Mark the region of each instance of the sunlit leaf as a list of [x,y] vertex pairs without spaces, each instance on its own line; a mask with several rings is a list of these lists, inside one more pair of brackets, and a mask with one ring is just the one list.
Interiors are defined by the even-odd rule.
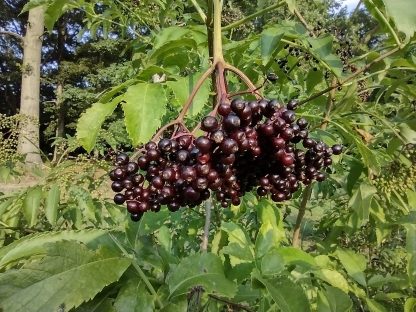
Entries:
[[135,146],[141,143],[147,142],[161,125],[161,117],[165,114],[167,101],[164,90],[161,84],[145,83],[140,83],[129,87],[123,97],[125,102],[122,106],[124,111],[126,128],[130,138]]

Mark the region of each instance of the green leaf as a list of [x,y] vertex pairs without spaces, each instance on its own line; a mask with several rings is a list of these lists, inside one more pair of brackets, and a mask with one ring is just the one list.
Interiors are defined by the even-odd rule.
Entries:
[[230,261],[232,266],[242,263],[251,262],[254,260],[254,250],[253,245],[250,240],[247,234],[237,224],[230,222],[224,222],[220,228],[228,234],[228,240],[229,244],[222,248],[221,252],[230,256]]
[[325,291],[318,291],[318,307],[317,312],[346,312],[352,310],[353,304],[349,296],[337,288],[325,285]]
[[406,249],[408,253],[412,254],[416,254],[416,225],[414,224],[406,224],[405,227],[407,232],[406,235]]
[[361,183],[359,188],[355,192],[351,198],[350,197],[349,206],[355,211],[355,215],[358,219],[354,221],[354,226],[360,226],[364,224],[368,221],[369,217],[372,200],[374,195],[377,191],[374,186],[365,183]]
[[92,230],[70,231],[50,232],[46,232],[39,234],[34,234],[26,236],[0,249],[0,268],[25,258],[33,256],[41,255],[46,253],[46,244],[64,240],[74,240],[86,244],[92,248],[103,245],[106,246],[114,246],[113,240],[108,235],[108,231],[97,229]]
[[190,33],[189,29],[183,27],[174,26],[166,28],[165,28],[157,34],[153,48],[155,50],[157,50],[170,41],[174,41],[186,36]]
[[159,48],[153,49],[149,59],[153,61],[157,64],[164,64],[164,60],[169,56],[177,53],[178,49],[186,50],[190,50],[194,49],[194,51],[197,47],[197,43],[193,39],[189,38],[181,38],[181,39],[170,41],[165,44]]
[[262,275],[266,276],[269,275],[276,275],[282,272],[285,268],[285,263],[283,257],[276,251],[278,250],[272,250],[267,253],[264,256],[261,260],[261,271]]
[[130,279],[123,285],[118,293],[117,297],[114,303],[115,310],[118,312],[151,312],[155,311],[154,300],[156,299],[150,295],[144,285],[143,282],[137,279]]
[[414,312],[416,309],[416,298],[407,298],[406,303],[405,301],[404,312]]
[[306,78],[306,83],[307,93],[310,94],[312,93],[314,89],[318,84],[322,82],[323,76],[322,71],[318,71],[310,70]]
[[38,186],[29,190],[26,195],[23,202],[23,213],[27,222],[28,222],[29,226],[32,227],[36,224],[38,220],[37,219],[40,207],[40,203],[42,195],[42,190],[40,186]]
[[[170,88],[174,95],[174,100],[177,106],[181,108],[185,103],[192,92],[194,88],[196,83],[202,75],[202,72],[201,72],[185,77],[177,79],[177,81],[168,81],[167,84],[169,88]],[[202,85],[199,90],[194,99],[191,107],[188,113],[192,116],[199,114],[207,103],[209,99],[211,84],[208,78]]]
[[334,270],[328,269],[322,269],[318,270],[315,270],[314,273],[316,277],[341,290],[345,293],[348,293],[350,289],[348,282],[342,274]]
[[211,253],[206,253],[204,254],[198,254],[184,258],[182,260],[177,266],[171,269],[167,278],[167,282],[170,292],[170,298],[184,295],[188,293],[190,288],[197,286],[202,286],[207,294],[216,294],[232,298],[235,294],[237,289],[236,285],[225,277],[222,263],[219,257]]
[[8,209],[10,207],[14,200],[13,198],[10,198],[6,200],[1,203],[0,204],[0,219],[3,215]]
[[122,100],[122,96],[118,96],[109,103],[101,103],[99,102],[94,104],[83,113],[78,121],[77,126],[77,130],[76,134],[77,138],[82,146],[84,147],[87,152],[91,152],[96,142],[97,137],[102,125],[107,117],[111,115]]
[[310,306],[307,298],[301,286],[292,282],[291,280],[284,276],[272,279],[266,279],[261,276],[257,271],[253,271],[253,277],[263,284],[277,305],[279,309],[283,312],[297,312],[301,311],[305,312],[310,311]]
[[366,286],[366,278],[364,272],[366,269],[366,264],[367,262],[365,257],[350,250],[342,249],[337,249],[336,253],[335,253],[346,270],[349,276],[350,276],[361,285]]
[[165,114],[167,101],[164,90],[161,84],[143,83],[139,83],[128,88],[123,98],[125,102],[123,106],[126,128],[130,138],[134,147],[149,140],[161,124],[161,117]]
[[53,184],[50,188],[47,195],[45,206],[45,214],[48,221],[51,225],[55,225],[57,217],[58,207],[60,200],[60,189],[59,185],[55,184]]
[[73,241],[55,242],[48,246],[46,256],[39,261],[29,263],[17,270],[10,270],[0,275],[0,307],[9,312],[19,311],[32,312],[56,312],[61,305],[69,310],[78,306],[83,302],[91,299],[106,286],[118,280],[130,264],[131,260],[113,255],[102,249],[95,252],[88,249],[85,245]]
[[283,247],[276,249],[276,253],[278,253],[283,260],[285,265],[287,266],[292,265],[296,265],[302,267],[306,269],[312,269],[317,267],[315,260],[312,256],[305,252],[297,248],[293,247]]
[[157,237],[158,242],[166,251],[170,251],[172,247],[172,236],[171,232],[167,226],[163,225],[164,226],[161,226],[156,234],[156,239]]
[[354,144],[355,144],[358,150],[362,157],[363,162],[367,167],[372,169],[376,173],[380,173],[380,167],[379,163],[372,150],[370,150],[368,146],[363,143],[363,142],[351,125],[344,119],[340,122],[331,121],[331,123],[335,125],[340,132],[345,138],[345,139]]
[[295,0],[283,0],[287,3],[289,11],[293,13],[296,8],[296,4]]
[[416,286],[416,253],[413,254],[409,255],[408,256],[407,273],[408,273],[409,279],[412,285],[415,286]]
[[376,301],[372,299],[368,298],[365,298],[367,305],[368,308],[370,312],[387,312],[387,309],[382,305]]
[[269,63],[269,62],[274,54],[278,45],[284,34],[284,33],[275,28],[270,28],[265,30],[264,30],[261,35],[260,41],[261,45],[261,52],[262,62],[264,66]]
[[261,224],[256,240],[255,246],[256,256],[258,259],[264,256],[271,249],[279,247],[281,243],[286,241],[285,230],[284,232],[283,223],[279,212],[267,199],[263,199],[259,201],[258,210],[258,218]]
[[[405,123],[399,124],[400,134],[405,140],[407,145],[408,144],[416,144],[416,131],[413,129],[412,129],[410,125]],[[416,120],[412,121],[415,122]]]
[[49,4],[50,0],[31,0],[25,4],[21,12],[21,14],[27,12],[33,8],[37,7],[42,5]]
[[67,5],[69,1],[67,0],[54,0],[47,8],[45,12],[44,23],[45,21],[45,27],[49,30],[47,31],[52,31],[55,23],[57,22],[59,18],[65,11],[69,9],[68,5]]
[[393,20],[398,30],[404,33],[409,40],[416,31],[416,22],[415,24],[416,16],[416,11],[414,7],[415,4],[413,0],[383,0],[384,4],[385,4],[386,10],[389,15]]
[[338,77],[342,76],[343,63],[337,55],[332,54],[333,39],[332,35],[318,38],[308,37],[307,40],[308,44],[313,47],[310,48],[315,57],[327,65],[332,72]]

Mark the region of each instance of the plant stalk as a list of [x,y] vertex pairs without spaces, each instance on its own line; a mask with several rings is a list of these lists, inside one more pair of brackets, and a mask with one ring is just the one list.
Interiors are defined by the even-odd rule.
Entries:
[[224,63],[223,51],[222,46],[222,34],[221,27],[222,7],[223,3],[222,0],[213,0],[213,63],[216,64],[220,63]]
[[205,202],[205,218],[204,231],[201,246],[201,251],[205,253],[206,253],[208,249],[209,235],[210,226],[211,220],[211,214],[213,203],[211,198]]
[[121,251],[126,258],[131,258],[131,256],[133,256],[132,263],[133,267],[135,268],[141,279],[142,279],[152,296],[154,296],[157,304],[161,309],[163,308],[163,304],[160,299],[158,295],[147,277],[144,273],[143,271],[138,264],[137,264],[135,255],[133,255],[129,254],[116,237],[114,237],[110,232],[109,235]]
[[292,246],[298,248],[300,247],[301,235],[301,233],[300,233],[302,221],[306,211],[306,207],[307,203],[310,198],[312,191],[312,183],[305,188],[303,195],[302,200],[303,201],[301,201],[296,222],[294,229],[292,241]]

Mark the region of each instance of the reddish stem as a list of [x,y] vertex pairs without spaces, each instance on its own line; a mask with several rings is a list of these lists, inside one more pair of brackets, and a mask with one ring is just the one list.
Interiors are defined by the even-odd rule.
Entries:
[[251,81],[242,71],[235,67],[229,64],[225,64],[225,69],[230,71],[237,75],[249,88],[250,92],[254,94],[255,95],[257,99],[262,99],[262,96],[258,93],[256,92],[257,90],[256,86],[251,82]]
[[213,64],[201,77],[196,84],[191,94],[185,104],[181,112],[176,120],[182,122],[187,112],[191,106],[194,98],[204,82],[211,74],[215,69],[215,64]]

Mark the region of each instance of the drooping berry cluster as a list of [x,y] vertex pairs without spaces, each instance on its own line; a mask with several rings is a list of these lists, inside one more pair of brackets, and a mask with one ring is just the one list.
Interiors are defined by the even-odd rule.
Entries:
[[[238,205],[242,196],[248,191],[255,190],[260,197],[270,194],[272,201],[280,202],[291,198],[293,193],[299,189],[300,183],[309,184],[314,180],[322,181],[326,178],[323,169],[332,163],[331,154],[339,155],[342,151],[340,144],[329,147],[325,144],[308,137],[308,122],[303,118],[296,119],[294,111],[299,102],[292,100],[284,107],[276,100],[245,101],[237,98],[230,103],[221,103],[218,108],[218,117],[206,116],[200,124],[204,134],[195,139],[190,132],[177,133],[174,138],[163,138],[157,143],[151,141],[145,145],[145,150],[136,162],[131,162],[125,154],[120,154],[116,160],[117,167],[109,174],[113,181],[112,188],[117,193],[113,200],[118,204],[126,203],[133,220],[139,220],[145,211],[158,211],[162,205],[167,205],[172,212],[184,206],[192,207],[200,204],[214,194],[224,208],[231,204]],[[139,169],[143,171],[143,175],[139,173]]]

